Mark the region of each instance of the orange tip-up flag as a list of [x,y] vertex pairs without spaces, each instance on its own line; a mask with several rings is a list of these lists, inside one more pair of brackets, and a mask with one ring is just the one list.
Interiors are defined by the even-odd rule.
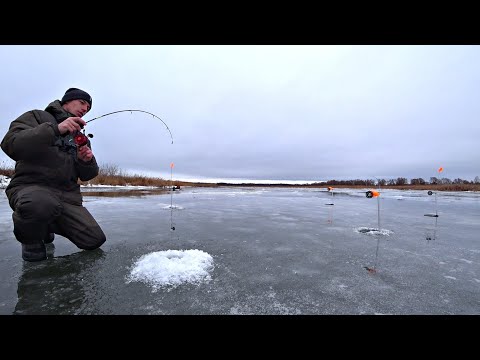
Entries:
[[443,167],[440,167],[438,170],[439,173],[443,171]]
[[170,165],[170,166],[173,170],[174,167],[174,165],[173,161]]

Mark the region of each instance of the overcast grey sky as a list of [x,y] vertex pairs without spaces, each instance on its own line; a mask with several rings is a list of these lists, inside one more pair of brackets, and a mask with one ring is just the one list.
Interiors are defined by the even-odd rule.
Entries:
[[[143,113],[123,113],[104,117],[88,124],[86,130],[94,135],[92,142],[93,151],[100,164],[113,164],[126,171],[160,176],[170,178],[170,164],[174,162],[173,178],[218,178],[308,180],[371,178],[423,177],[427,181],[443,166],[442,177],[471,179],[480,174],[480,46],[360,46],[300,46],[238,45],[78,46],[0,45],[0,67],[2,91],[0,133],[3,138],[11,121],[28,110],[45,108],[51,101],[61,98],[68,87],[79,87],[93,96],[93,108],[83,119],[88,120],[109,112],[126,109],[139,109],[154,113],[167,123],[173,135],[174,144],[161,121]],[[8,157],[1,151],[0,161],[9,162]]]

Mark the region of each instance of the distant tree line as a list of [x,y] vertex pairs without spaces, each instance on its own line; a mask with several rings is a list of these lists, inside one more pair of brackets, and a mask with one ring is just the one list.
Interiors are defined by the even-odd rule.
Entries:
[[422,185],[437,184],[441,185],[454,184],[480,184],[480,177],[476,176],[473,181],[470,181],[459,178],[452,180],[448,178],[444,178],[430,177],[428,182],[422,178],[413,178],[409,180],[403,177],[399,177],[395,179],[378,179],[378,181],[375,179],[368,179],[364,180],[360,179],[348,180],[329,180],[323,184],[330,185],[350,185],[373,186],[377,185],[382,186],[393,186],[400,185],[398,186],[409,185]]
[[[445,185],[480,184],[480,176],[475,176],[474,180],[470,181],[459,178],[452,180],[448,178],[444,178],[430,177],[428,182],[422,178],[413,178],[409,180],[403,177],[399,177],[395,179],[377,179],[371,179],[363,180],[359,179],[349,180],[329,180],[325,182],[311,184],[317,186],[332,185],[355,185],[371,187],[372,186],[394,186],[417,185],[428,185],[432,184]],[[144,175],[135,174],[131,175],[120,169],[118,165],[108,163],[100,165],[99,174],[97,178],[89,182],[91,183],[95,181],[97,183],[106,177],[113,178],[135,178],[139,178],[145,181],[150,178]],[[0,164],[0,174],[8,177],[12,177],[14,173],[14,167],[13,163],[7,163],[3,160]],[[160,178],[153,178],[154,181],[167,181]],[[218,184],[224,185],[222,182]]]

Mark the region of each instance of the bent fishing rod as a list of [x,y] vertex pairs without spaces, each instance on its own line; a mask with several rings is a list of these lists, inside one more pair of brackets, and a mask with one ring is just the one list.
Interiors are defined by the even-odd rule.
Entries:
[[[154,114],[150,112],[142,110],[134,109],[127,109],[125,110],[121,110],[108,113],[102,115],[94,118],[87,121],[85,122],[88,123],[98,119],[104,117],[114,114],[124,112],[140,112],[148,114],[160,120],[164,124],[170,135],[172,141],[171,144],[173,144],[173,136],[168,126],[161,118]],[[83,134],[79,132],[78,131],[76,135],[75,133],[74,139],[75,143],[79,146],[81,146],[85,145],[88,141],[87,135],[89,138],[93,138],[92,134],[85,135],[85,129],[83,129]]]

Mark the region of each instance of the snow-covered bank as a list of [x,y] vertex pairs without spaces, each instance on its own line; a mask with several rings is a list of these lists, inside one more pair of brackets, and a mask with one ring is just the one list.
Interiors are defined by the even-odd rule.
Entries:
[[0,175],[0,189],[4,189],[8,186],[10,182],[10,178],[3,175]]

